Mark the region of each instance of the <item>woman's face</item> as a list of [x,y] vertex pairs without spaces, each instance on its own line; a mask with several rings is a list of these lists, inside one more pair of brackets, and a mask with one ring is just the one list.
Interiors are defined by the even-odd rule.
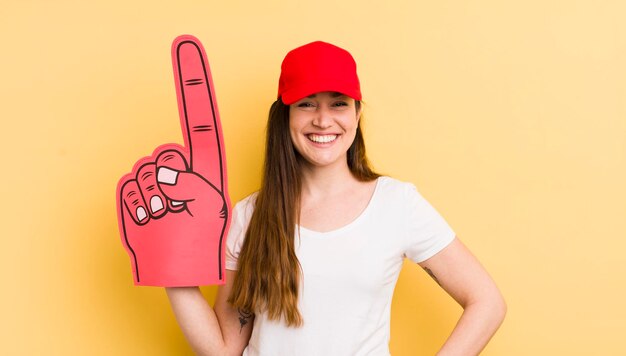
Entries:
[[353,142],[356,134],[360,112],[357,112],[354,99],[339,93],[331,92],[320,92],[300,100],[290,105],[289,114],[289,122],[291,138],[296,149],[309,164],[319,167],[323,167],[338,164],[347,164],[347,151]]

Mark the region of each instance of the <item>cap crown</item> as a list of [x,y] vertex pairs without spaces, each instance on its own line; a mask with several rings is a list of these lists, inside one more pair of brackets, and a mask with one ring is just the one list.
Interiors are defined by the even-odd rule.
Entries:
[[349,52],[332,44],[320,41],[316,41],[291,50],[285,57],[281,66],[281,73],[279,81],[278,98],[282,98],[284,104],[289,105],[305,97],[319,92],[328,91],[340,92],[357,100],[361,100],[360,85],[356,70],[356,63]]

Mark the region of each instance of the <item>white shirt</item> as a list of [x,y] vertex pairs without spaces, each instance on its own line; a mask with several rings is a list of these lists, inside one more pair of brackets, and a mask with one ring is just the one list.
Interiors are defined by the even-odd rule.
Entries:
[[[455,233],[439,213],[422,197],[413,184],[401,182],[389,177],[380,177],[368,206],[354,221],[336,230],[320,233],[299,226],[300,238],[296,238],[296,253],[302,267],[303,279],[300,284],[299,308],[304,320],[303,327],[288,327],[281,321],[270,321],[264,312],[256,313],[252,335],[248,345],[243,354],[248,356],[337,355],[389,355],[390,321],[390,310],[393,291],[405,256],[415,262],[425,261],[447,246],[455,237]],[[237,260],[254,207],[256,194],[252,194],[238,203],[233,210],[233,219],[227,240],[226,269],[237,270]]]

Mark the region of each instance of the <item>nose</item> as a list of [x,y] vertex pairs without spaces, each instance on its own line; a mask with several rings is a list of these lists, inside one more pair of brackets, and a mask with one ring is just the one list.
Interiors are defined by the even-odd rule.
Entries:
[[316,114],[312,123],[314,126],[324,129],[322,128],[327,128],[331,126],[332,124],[333,118],[331,110],[324,105],[322,105],[317,109]]

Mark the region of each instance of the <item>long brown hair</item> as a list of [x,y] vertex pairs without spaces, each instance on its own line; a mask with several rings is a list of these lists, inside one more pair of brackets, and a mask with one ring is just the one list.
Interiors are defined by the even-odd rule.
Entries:
[[[267,129],[265,161],[261,187],[256,198],[255,206],[238,259],[238,271],[228,300],[234,307],[244,310],[254,312],[266,311],[270,320],[284,319],[288,326],[301,326],[303,321],[297,306],[301,268],[295,250],[295,228],[299,224],[300,206],[302,157],[293,146],[289,129],[289,107],[279,99],[270,108]],[[359,181],[370,181],[380,177],[371,168],[366,156],[363,136],[359,120],[354,141],[348,150],[347,159],[350,171]],[[356,100],[356,111],[360,112],[361,102]]]

